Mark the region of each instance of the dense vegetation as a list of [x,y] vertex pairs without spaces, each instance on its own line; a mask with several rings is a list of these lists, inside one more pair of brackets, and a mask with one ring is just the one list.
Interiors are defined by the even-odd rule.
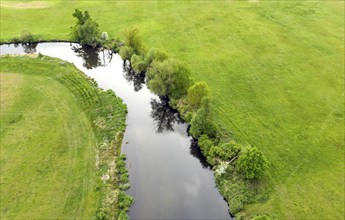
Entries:
[[119,50],[120,54],[124,60],[131,60],[137,71],[136,74],[146,74],[146,79],[148,86],[151,91],[159,96],[169,100],[170,105],[178,109],[182,117],[191,124],[189,132],[195,138],[201,138],[200,146],[204,155],[215,171],[217,183],[220,188],[223,185],[228,186],[227,181],[230,178],[234,184],[241,185],[241,188],[234,188],[241,197],[240,199],[221,190],[230,204],[230,209],[231,213],[235,214],[242,210],[244,205],[249,203],[258,202],[252,198],[264,197],[266,200],[268,195],[264,187],[256,187],[262,182],[261,179],[266,177],[268,166],[268,162],[262,151],[256,148],[246,147],[236,144],[234,140],[229,143],[222,143],[219,137],[219,130],[211,118],[211,111],[210,104],[212,100],[211,92],[206,82],[198,82],[194,83],[190,78],[190,71],[186,66],[175,60],[169,58],[166,54],[162,60],[162,56],[154,56],[157,54],[164,54],[159,51],[152,48],[147,52],[144,48],[137,29],[127,30],[125,37],[125,43]]
[[[65,25],[73,23],[71,13],[74,9],[89,10],[102,29],[107,31],[111,36],[120,36],[128,27],[137,26],[141,31],[143,44],[168,52],[170,56],[188,64],[192,80],[206,82],[210,88],[213,98],[210,103],[211,115],[210,120],[214,122],[220,131],[220,137],[223,145],[234,139],[243,146],[255,146],[265,154],[270,163],[270,180],[266,184],[264,192],[270,190],[270,197],[267,201],[266,193],[259,193],[260,197],[242,196],[249,195],[253,184],[260,188],[261,184],[251,183],[237,184],[233,182],[234,177],[221,176],[226,180],[218,187],[226,197],[233,197],[240,201],[250,198],[259,203],[245,206],[241,215],[248,216],[264,213],[280,218],[344,218],[344,160],[343,156],[344,144],[344,107],[343,103],[344,47],[344,1],[322,1],[317,2],[285,1],[276,2],[266,1],[184,2],[175,3],[169,2],[116,2],[108,3],[96,1],[50,1],[38,3],[30,2],[24,7],[19,8],[16,1],[1,1],[1,42],[7,42],[25,30],[30,31],[35,38],[47,40],[68,40],[70,31]],[[234,169],[231,165],[226,169]]]
[[34,58],[26,56],[20,57],[12,57],[8,56],[0,58],[1,72],[1,202],[1,218],[13,219],[17,218],[26,219],[59,218],[63,219],[80,218],[115,219],[118,215],[120,219],[126,219],[126,212],[133,199],[120,191],[129,187],[125,178],[121,176],[127,173],[126,169],[120,165],[125,156],[119,154],[122,141],[122,134],[125,128],[126,106],[110,91],[103,91],[96,88],[96,84],[88,79],[72,65],[57,59],[41,56]]

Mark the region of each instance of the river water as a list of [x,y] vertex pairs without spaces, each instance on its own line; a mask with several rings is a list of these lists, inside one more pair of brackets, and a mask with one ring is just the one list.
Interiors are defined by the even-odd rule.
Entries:
[[96,80],[100,88],[113,90],[124,101],[128,108],[127,125],[121,152],[127,154],[127,166],[129,171],[131,187],[127,193],[135,197],[135,204],[130,208],[129,215],[130,219],[230,219],[227,204],[217,190],[214,179],[213,172],[201,154],[197,145],[187,133],[187,124],[183,123],[176,112],[168,106],[167,100],[160,98],[151,93],[146,86],[144,77],[134,74],[126,63],[116,54],[111,54],[107,51],[99,51],[86,48],[77,44],[63,43],[41,43],[37,45],[0,45],[1,55],[10,54],[38,53],[62,59],[72,63],[83,72]]

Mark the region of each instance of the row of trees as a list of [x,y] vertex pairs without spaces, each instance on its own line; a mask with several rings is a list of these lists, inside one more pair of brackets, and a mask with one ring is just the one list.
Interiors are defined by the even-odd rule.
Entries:
[[127,29],[124,34],[125,40],[125,44],[119,51],[121,57],[125,60],[130,60],[132,67],[137,74],[146,73],[147,84],[150,90],[159,96],[170,98],[170,104],[178,109],[182,117],[191,124],[190,133],[194,138],[199,139],[199,144],[203,153],[210,164],[216,167],[225,162],[236,167],[237,171],[242,173],[244,178],[249,180],[258,179],[264,176],[268,167],[268,162],[263,153],[256,148],[242,146],[232,141],[228,143],[219,144],[218,129],[212,119],[212,115],[211,106],[212,98],[210,89],[206,82],[199,82],[193,83],[190,76],[190,71],[182,64],[176,60],[170,58],[164,53],[153,48],[146,50],[142,42],[137,29]]
[[[243,146],[233,141],[226,143],[220,143],[220,141],[218,129],[212,118],[212,108],[211,110],[212,97],[210,89],[206,82],[192,82],[189,69],[185,65],[174,59],[169,58],[168,55],[154,48],[147,50],[144,46],[142,42],[137,29],[127,29],[124,33],[124,44],[117,42],[115,46],[122,45],[118,51],[123,60],[129,60],[132,67],[136,74],[145,74],[147,83],[150,90],[161,97],[167,97],[171,106],[178,109],[183,119],[190,123],[190,134],[195,138],[199,139],[199,145],[204,155],[220,176],[225,173],[233,172],[240,173],[243,179],[248,181],[257,180],[265,176],[269,164],[263,153],[255,147]],[[105,42],[109,42],[107,34],[104,33],[100,34],[99,25],[91,19],[89,14],[86,10],[84,13],[76,9],[73,15],[77,20],[76,26],[72,28],[72,38],[80,43],[94,47],[101,45]]]

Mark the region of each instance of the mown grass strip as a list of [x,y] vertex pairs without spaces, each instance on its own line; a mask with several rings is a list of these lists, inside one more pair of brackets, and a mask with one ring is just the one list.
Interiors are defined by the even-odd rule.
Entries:
[[[119,186],[118,172],[115,161],[120,152],[122,137],[125,127],[126,107],[118,97],[111,91],[104,91],[97,88],[93,82],[71,64],[61,60],[44,56],[31,57],[27,56],[2,56],[0,60],[1,70],[1,98],[2,107],[1,112],[1,185],[1,218],[41,219],[46,218],[106,218],[113,219],[126,214],[119,212],[129,205],[119,207],[118,194],[123,196]],[[110,178],[104,179],[105,174]]]

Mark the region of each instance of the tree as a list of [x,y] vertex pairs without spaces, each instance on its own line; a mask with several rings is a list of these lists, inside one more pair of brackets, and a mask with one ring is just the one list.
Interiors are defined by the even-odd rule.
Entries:
[[126,29],[124,33],[123,32],[124,38],[124,42],[125,46],[121,47],[119,52],[122,59],[126,60],[127,58],[129,61],[134,54],[139,55],[141,55],[143,52],[143,46],[142,41],[139,35],[139,30],[135,28],[129,28],[131,29]]
[[203,98],[209,96],[210,96],[211,93],[209,88],[206,82],[196,82],[195,84],[191,86],[188,90],[188,99],[189,103],[192,107],[193,108],[197,109],[201,107],[202,101]]
[[161,62],[167,59],[169,57],[164,53],[159,51],[154,48],[151,48],[147,53],[146,55],[144,54],[139,55],[135,54],[132,55],[131,59],[131,63],[133,70],[137,73],[145,73],[153,62],[155,61],[157,62]]
[[210,115],[209,111],[209,107],[207,107],[207,104],[197,111],[197,112],[193,117],[191,121],[190,133],[191,133],[193,137],[198,138],[202,135],[205,134],[209,137],[213,139],[217,139],[217,130],[218,130],[216,126],[211,120],[209,116]]
[[187,94],[187,90],[191,83],[189,70],[179,63],[173,60],[169,59],[162,62],[154,62],[150,68],[147,73],[148,87],[156,94],[160,96],[166,96],[170,97],[174,99],[178,99]]
[[133,54],[131,58],[131,66],[136,73],[142,73],[146,71],[147,67],[147,65],[144,61],[142,56],[139,56],[135,54]]
[[234,161],[238,156],[241,151],[242,146],[233,141],[229,141],[231,142],[221,144],[218,146],[212,146],[209,152],[208,158],[210,163],[214,165],[217,162],[221,161],[225,161],[230,163]]
[[268,162],[262,151],[259,150],[255,147],[252,148],[242,153],[241,154],[238,159],[237,164],[239,171],[243,173],[246,179],[258,179],[263,176],[266,172],[268,168]]
[[99,41],[100,33],[99,26],[96,22],[92,20],[87,10],[83,14],[83,12],[77,9],[76,8],[74,13],[73,14],[73,18],[74,16],[77,20],[76,25],[72,29],[71,36],[72,34],[72,40],[74,40],[84,45],[88,45],[94,47],[96,47],[100,45],[100,39]]
[[198,144],[200,147],[204,155],[207,156],[209,155],[209,152],[212,146],[214,146],[214,142],[213,141],[209,139],[207,135],[204,134],[200,136],[198,140]]

